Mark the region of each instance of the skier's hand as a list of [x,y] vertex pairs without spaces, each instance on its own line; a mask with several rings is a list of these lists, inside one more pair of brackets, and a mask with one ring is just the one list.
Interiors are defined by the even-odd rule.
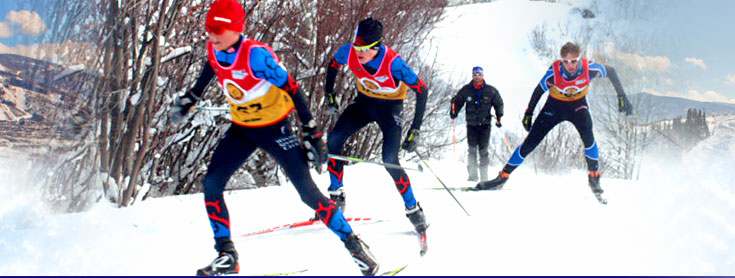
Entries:
[[411,128],[408,132],[404,141],[401,146],[404,150],[411,152],[415,151],[417,147],[417,143],[419,138],[419,130],[415,128]]
[[458,113],[452,109],[450,111],[450,117],[451,119],[455,119],[458,115]]
[[496,127],[501,128],[502,126],[502,125],[499,118],[498,118],[495,124]]
[[525,131],[530,131],[532,123],[532,121],[533,113],[529,112],[526,112],[522,120],[523,127],[527,130]]
[[186,117],[187,114],[193,107],[199,99],[198,97],[194,95],[191,91],[187,91],[184,95],[175,100],[172,108],[170,112],[170,117],[173,123],[178,124],[182,122]]
[[618,104],[619,112],[624,113],[628,116],[632,114],[633,108],[633,107],[629,100],[628,100],[626,95],[618,95]]
[[325,102],[327,106],[327,113],[331,115],[337,115],[339,110],[339,107],[336,101],[335,94],[333,93],[325,92]]
[[327,154],[326,146],[323,141],[322,138],[323,133],[315,126],[313,127],[303,127],[303,144],[307,159],[311,162],[318,166],[326,162]]

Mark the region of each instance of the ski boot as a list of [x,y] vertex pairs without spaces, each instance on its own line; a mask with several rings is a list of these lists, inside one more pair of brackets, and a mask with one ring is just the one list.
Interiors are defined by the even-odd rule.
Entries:
[[420,255],[424,256],[428,249],[426,231],[429,226],[426,221],[426,219],[422,209],[419,203],[412,207],[406,209],[406,215],[414,226],[419,238],[420,248]]
[[334,201],[336,203],[336,207],[342,211],[344,214],[345,210],[346,203],[345,201],[346,197],[342,186],[336,190],[329,190],[328,192],[330,196],[330,200]]
[[492,180],[479,182],[474,189],[475,190],[477,191],[482,190],[498,190],[502,189],[504,184],[508,179],[510,174],[501,170],[496,178]]
[[230,238],[217,238],[215,247],[219,252],[219,256],[213,260],[211,264],[196,271],[196,276],[216,276],[228,274],[235,274],[239,273],[238,254],[234,247],[234,244]]
[[406,209],[406,215],[414,226],[417,233],[421,234],[425,233],[425,232],[429,225],[426,222],[425,216],[421,207],[419,203],[415,203],[417,204],[412,207]]
[[354,232],[349,234],[345,240],[343,241],[346,249],[348,250],[353,259],[360,269],[364,276],[375,276],[379,269],[379,265],[374,257],[369,250],[369,248]]
[[601,196],[604,191],[600,186],[600,172],[598,171],[590,171],[588,177],[588,184],[593,193],[597,199],[601,204],[607,204],[607,200]]

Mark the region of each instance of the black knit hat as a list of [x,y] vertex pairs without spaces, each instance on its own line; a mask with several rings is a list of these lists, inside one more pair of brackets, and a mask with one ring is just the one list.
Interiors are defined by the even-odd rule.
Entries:
[[367,18],[359,23],[355,36],[353,43],[357,46],[364,46],[369,45],[373,43],[378,42],[373,48],[377,48],[380,47],[380,42],[382,39],[382,24],[378,21],[371,18]]

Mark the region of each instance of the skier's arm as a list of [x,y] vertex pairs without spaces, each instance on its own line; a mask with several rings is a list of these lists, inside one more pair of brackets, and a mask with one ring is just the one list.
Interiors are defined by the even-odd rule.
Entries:
[[424,82],[419,77],[415,84],[409,86],[416,94],[416,103],[414,117],[411,127],[411,129],[419,130],[422,123],[428,97],[428,88]]
[[341,66],[335,59],[336,58],[332,58],[329,65],[327,66],[326,73],[326,79],[324,89],[327,94],[333,94],[334,92],[334,87],[337,75],[339,70]]
[[255,76],[259,78],[264,79],[287,92],[291,97],[300,119],[303,125],[307,125],[312,119],[312,115],[300,86],[273,57],[270,52],[262,48],[253,48],[250,54],[250,58],[251,68]]
[[526,111],[525,114],[532,114],[537,104],[541,97],[553,84],[553,79],[554,73],[553,66],[550,66],[545,74],[540,81],[536,87],[533,92]]
[[325,92],[328,94],[333,94],[336,77],[341,66],[347,64],[351,44],[347,44],[340,47],[337,51],[327,67],[326,79],[325,84]]
[[491,89],[493,96],[491,103],[495,111],[495,113],[498,123],[504,114],[504,103],[501,96],[496,88],[491,86]]
[[188,91],[198,99],[201,98],[204,91],[208,85],[215,75],[214,71],[209,62],[205,62],[205,64],[194,86]]
[[592,63],[590,66],[590,74],[597,72],[602,77],[608,77],[613,85],[617,95],[619,112],[623,112],[631,116],[633,108],[625,93],[618,76],[614,68],[610,66],[604,66],[606,65]]
[[411,127],[411,129],[419,130],[422,123],[427,101],[428,93],[428,87],[405,62],[400,56],[394,59],[391,65],[391,74],[397,79],[406,83],[416,94],[416,103],[414,117]]
[[538,102],[542,96],[545,92],[545,91],[540,84],[538,85],[537,85],[533,92],[527,108],[525,113],[530,113],[532,114]]
[[465,97],[463,93],[465,90],[464,91],[464,87],[452,98],[453,112],[457,114],[460,112],[463,107],[465,102]]
[[605,69],[607,73],[607,76],[611,82],[612,83],[617,95],[620,96],[625,96],[625,93],[620,81],[620,80],[614,68],[610,66],[604,66]]

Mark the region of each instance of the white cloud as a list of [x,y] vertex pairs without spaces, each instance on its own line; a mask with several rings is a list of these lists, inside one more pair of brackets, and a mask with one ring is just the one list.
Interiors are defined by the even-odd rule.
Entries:
[[707,102],[718,102],[735,103],[735,99],[731,99],[714,91],[710,90],[701,93],[695,90],[689,90],[687,98],[700,101]]
[[706,102],[716,102],[735,103],[735,99],[731,99],[714,91],[710,90],[706,91],[703,94],[696,90],[690,90],[686,93],[682,94],[675,91],[660,92],[650,88],[646,88],[641,91],[654,95],[673,97],[684,98],[697,101]]
[[33,35],[37,35],[42,33],[46,31],[46,26],[44,22],[39,15],[35,12],[30,11],[26,10],[22,10],[18,11],[10,11],[6,16],[6,22],[14,24],[20,25],[20,31],[22,34]]
[[671,60],[666,56],[645,56],[634,53],[628,53],[617,50],[615,44],[611,42],[607,42],[603,46],[605,53],[615,59],[620,61],[627,66],[639,72],[649,71],[657,73],[661,73],[668,72],[672,65]]
[[673,79],[669,78],[663,78],[659,79],[659,84],[664,85],[673,85],[674,83]]
[[12,36],[12,31],[9,25],[3,22],[0,22],[0,38],[7,38]]
[[674,97],[682,98],[686,97],[674,91],[662,92],[649,88],[645,88],[641,90],[643,91],[641,92],[652,94],[652,95],[663,96]]
[[725,76],[725,83],[728,84],[735,85],[735,74],[730,74]]
[[686,59],[685,57],[685,62],[687,62],[706,70],[707,68],[707,67],[703,60],[693,57],[687,57]]

